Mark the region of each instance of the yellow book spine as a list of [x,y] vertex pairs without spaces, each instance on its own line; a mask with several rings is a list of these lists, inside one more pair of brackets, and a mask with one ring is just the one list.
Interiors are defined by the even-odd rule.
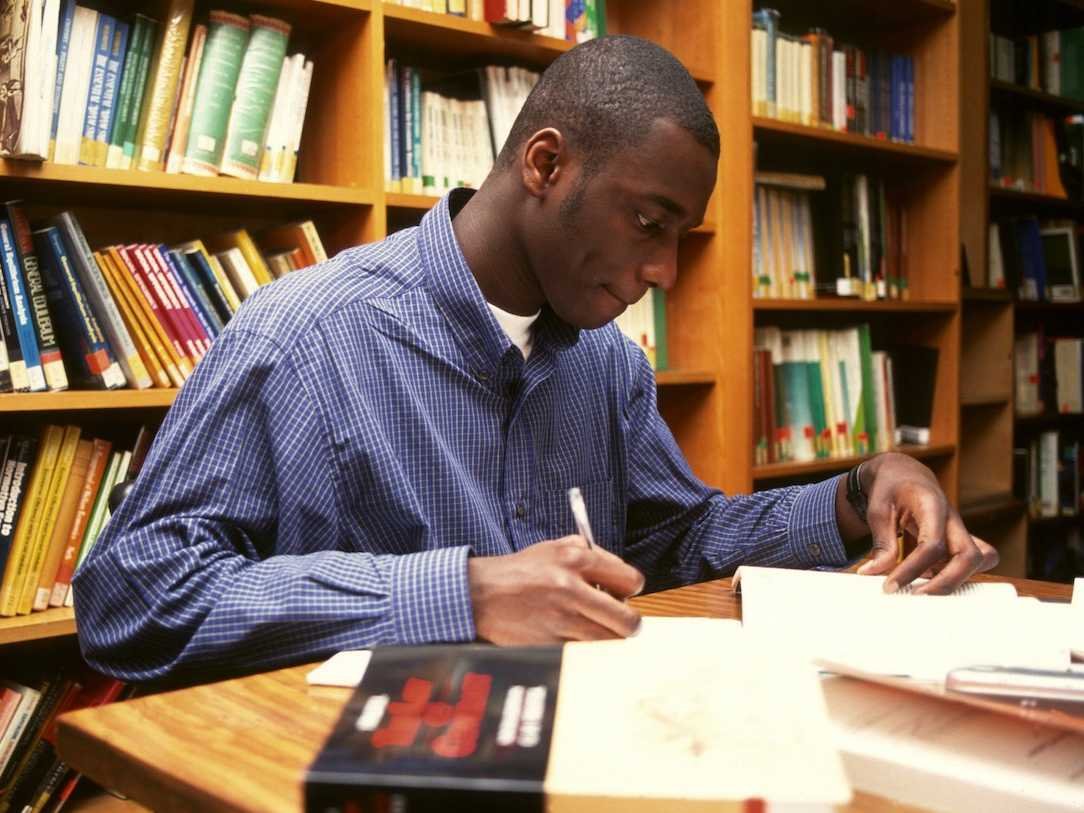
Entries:
[[27,571],[20,592],[17,613],[21,615],[29,614],[33,606],[39,582],[60,509],[60,501],[68,482],[81,433],[79,426],[65,426],[63,430],[61,443],[41,506],[39,519],[34,534]]
[[110,255],[95,251],[93,255],[101,271],[108,287],[116,303],[141,358],[156,386],[166,388],[171,386],[170,378],[149,339],[142,323],[135,315],[125,291],[119,282]]
[[317,263],[327,262],[328,257],[325,248],[314,224],[312,220],[303,220],[299,224],[308,244],[309,249]]
[[239,229],[230,235],[232,242],[240,249],[259,284],[264,285],[270,283],[274,278],[262,255],[246,229]]
[[41,512],[40,508],[52,469],[59,451],[63,436],[63,427],[47,425],[43,430],[27,489],[23,497],[25,502],[20,513],[7,563],[0,586],[0,616],[13,616],[17,614],[19,591],[29,567],[30,553],[29,547],[33,531],[39,520]]
[[79,496],[82,490],[93,449],[93,441],[80,439],[77,444],[73,461],[60,500],[57,517],[38,581],[32,609],[38,611],[47,609],[60,562],[78,503]]
[[164,171],[165,157],[164,152],[179,81],[182,61],[193,14],[193,0],[169,0],[167,9],[163,17],[161,44],[153,58],[137,132],[136,157],[135,168],[144,171]]

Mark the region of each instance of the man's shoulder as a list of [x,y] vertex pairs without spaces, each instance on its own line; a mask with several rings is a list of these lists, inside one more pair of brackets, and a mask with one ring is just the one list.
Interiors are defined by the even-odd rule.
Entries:
[[378,242],[349,248],[320,264],[292,273],[257,291],[247,300],[230,323],[234,328],[266,335],[280,344],[286,344],[324,320],[367,307],[376,302],[385,302],[407,296],[421,287],[424,277],[414,229],[407,229]]

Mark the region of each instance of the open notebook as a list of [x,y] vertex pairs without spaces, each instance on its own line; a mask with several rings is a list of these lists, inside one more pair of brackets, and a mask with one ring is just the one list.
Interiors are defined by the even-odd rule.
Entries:
[[743,623],[747,631],[778,641],[779,645],[813,659],[833,661],[875,674],[903,676],[940,683],[951,668],[979,665],[1000,665],[1055,669],[1069,668],[1070,653],[1081,631],[1075,629],[1073,608],[1067,604],[1053,604],[1019,597],[1010,583],[968,583],[951,596],[914,595],[909,589],[893,594],[883,593],[884,577],[860,576],[855,574],[741,566],[735,575],[733,587],[742,593]]

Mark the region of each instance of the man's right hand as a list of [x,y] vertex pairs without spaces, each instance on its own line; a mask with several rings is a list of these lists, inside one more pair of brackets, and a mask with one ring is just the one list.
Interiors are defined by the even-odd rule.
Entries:
[[569,536],[560,539],[540,542],[514,554],[491,557],[471,557],[468,561],[468,575],[476,630],[480,638],[501,645],[532,645],[626,637],[638,630],[641,616],[623,600],[643,590],[644,578],[641,573],[610,552],[598,547],[589,548],[582,536]]

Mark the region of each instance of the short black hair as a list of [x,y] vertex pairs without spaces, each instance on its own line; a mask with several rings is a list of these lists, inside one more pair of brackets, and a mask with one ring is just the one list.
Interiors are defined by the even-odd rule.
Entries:
[[506,168],[515,162],[519,148],[531,135],[549,126],[557,129],[569,140],[571,148],[585,156],[585,175],[591,174],[619,149],[637,145],[646,135],[654,120],[661,118],[673,120],[718,158],[721,145],[717,126],[699,88],[687,70],[669,51],[645,39],[627,35],[613,35],[590,40],[559,56],[544,72],[526,100],[497,159],[497,168]]

